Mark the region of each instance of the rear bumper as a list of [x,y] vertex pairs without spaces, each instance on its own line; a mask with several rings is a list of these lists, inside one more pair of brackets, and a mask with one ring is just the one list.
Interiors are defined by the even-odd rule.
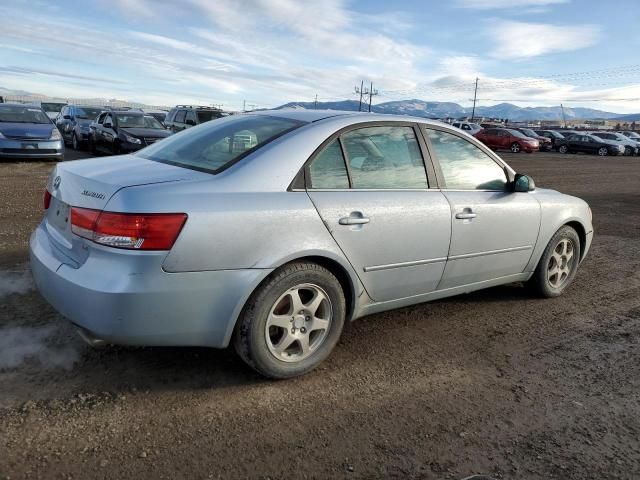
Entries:
[[161,267],[167,252],[135,252],[111,249],[92,244],[86,261],[78,269],[62,262],[60,253],[42,223],[32,235],[30,241],[31,268],[38,290],[53,307],[92,337],[114,344],[158,346],[193,346],[226,347],[231,337],[236,320],[248,296],[272,270],[254,269],[176,273],[166,273]]
[[64,154],[64,149],[63,140],[24,140],[0,139],[0,157],[5,158],[23,158],[27,159],[48,158],[63,158]]

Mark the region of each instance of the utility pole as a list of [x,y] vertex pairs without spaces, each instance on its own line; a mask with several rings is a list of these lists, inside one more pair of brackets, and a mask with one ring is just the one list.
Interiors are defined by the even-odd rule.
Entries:
[[369,92],[369,103],[368,112],[371,112],[372,102],[372,96],[377,95],[378,95],[378,91],[376,90],[374,91],[372,82],[371,81]]
[[359,93],[360,94],[359,103],[359,110],[357,111],[361,111],[363,94],[363,79],[361,82],[361,85],[359,89],[358,88],[356,85],[355,89],[355,93]]
[[477,95],[478,81],[478,77],[476,77],[475,83],[474,96],[473,103],[472,116],[471,120],[473,123],[475,115],[475,111]]
[[314,107],[314,109],[317,109],[318,97],[317,93],[315,96]]
[[242,111],[245,112],[246,112],[246,100],[243,100],[243,106]]
[[561,108],[563,120],[564,128],[567,128],[567,125],[563,105],[561,102]]

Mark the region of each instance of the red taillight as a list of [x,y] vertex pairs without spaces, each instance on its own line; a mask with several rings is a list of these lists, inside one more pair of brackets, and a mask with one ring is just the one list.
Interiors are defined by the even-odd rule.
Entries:
[[51,198],[52,196],[50,192],[46,189],[45,190],[43,201],[44,210],[48,210],[49,206],[50,208]]
[[173,245],[186,221],[187,215],[183,213],[159,214],[134,214],[109,212],[73,207],[71,211],[71,217],[72,231],[76,234],[100,244],[121,248],[147,250],[169,250]]

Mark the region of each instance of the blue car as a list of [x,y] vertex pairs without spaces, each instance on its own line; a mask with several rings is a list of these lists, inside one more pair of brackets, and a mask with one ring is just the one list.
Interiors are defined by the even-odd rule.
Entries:
[[59,131],[41,108],[32,106],[15,104],[0,104],[0,158],[33,159],[49,159],[64,160],[64,143]]

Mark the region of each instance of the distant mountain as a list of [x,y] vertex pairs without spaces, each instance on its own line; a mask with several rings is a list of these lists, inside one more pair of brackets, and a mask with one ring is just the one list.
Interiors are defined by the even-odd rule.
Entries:
[[[372,105],[372,111],[378,113],[408,115],[431,118],[445,118],[450,117],[454,118],[471,116],[472,109],[463,107],[457,103],[447,102],[431,102],[416,99],[393,101]],[[543,120],[562,120],[562,110],[560,106],[552,107],[521,107],[508,103],[502,103],[497,105],[476,107],[475,115],[491,118],[506,118],[512,121]],[[573,108],[565,107],[564,111],[566,119],[605,119],[620,118],[619,114],[594,109],[578,107]],[[338,110],[357,111],[359,102],[354,100],[345,100],[332,102],[318,102],[317,108]],[[291,102],[277,108],[299,108],[314,109],[314,102]],[[363,110],[368,107],[363,105]]]
[[630,114],[620,115],[615,117],[616,120],[625,121],[632,121],[630,122],[637,121],[635,122],[640,121],[640,113],[636,113],[634,114]]

